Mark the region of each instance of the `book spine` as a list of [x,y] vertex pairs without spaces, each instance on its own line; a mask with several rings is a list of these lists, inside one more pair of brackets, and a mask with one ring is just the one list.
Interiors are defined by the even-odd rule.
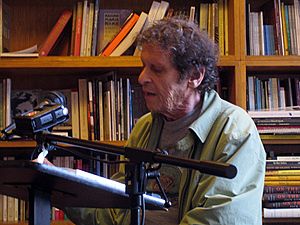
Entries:
[[68,10],[65,10],[60,17],[50,32],[46,40],[42,46],[40,50],[40,56],[47,56],[52,48],[68,22],[72,15],[72,12]]
[[80,51],[81,39],[82,23],[83,7],[83,3],[79,1],[77,4],[76,24],[75,32],[74,45],[74,56],[80,56]]
[[264,188],[264,193],[268,194],[269,193],[280,193],[295,194],[300,193],[300,186],[287,186],[283,185],[281,186],[277,186],[265,185]]
[[265,202],[263,203],[263,207],[268,208],[300,208],[300,201],[288,201],[286,202]]
[[121,41],[132,28],[137,21],[139,17],[140,16],[136,14],[132,14],[134,15],[128,20],[124,26],[120,31],[115,37],[107,46],[103,51],[101,54],[101,56],[109,56],[118,45]]
[[263,214],[264,218],[291,218],[300,217],[300,209],[298,208],[271,208],[273,209],[264,208],[263,210]]
[[271,165],[273,164],[268,164],[267,163],[266,168],[267,171],[272,170],[295,170],[293,169],[298,170],[300,170],[300,164],[281,164],[275,165],[277,164],[273,165],[275,164]]
[[263,201],[268,202],[273,202],[290,201],[300,201],[300,194],[296,194],[280,193],[273,193],[271,194],[264,194],[263,197]]

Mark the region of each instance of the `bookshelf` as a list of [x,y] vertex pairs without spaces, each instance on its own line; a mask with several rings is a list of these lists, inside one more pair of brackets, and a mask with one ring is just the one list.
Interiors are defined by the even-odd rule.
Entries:
[[[0,79],[8,77],[12,79],[12,89],[30,89],[41,88],[49,89],[76,88],[78,78],[92,78],[113,70],[120,75],[125,75],[136,78],[143,67],[139,57],[133,56],[107,57],[85,57],[67,56],[66,48],[61,48],[60,55],[34,58],[0,58]],[[280,56],[251,56],[247,54],[247,4],[250,3],[254,10],[259,8],[261,4],[272,0],[259,1],[255,0],[244,1],[236,0],[228,0],[228,50],[228,55],[220,57],[219,63],[221,83],[227,88],[225,98],[247,110],[247,76],[253,73],[271,73],[275,71],[279,76],[283,76],[288,71],[300,75],[300,56],[296,55]],[[64,9],[72,9],[77,0],[2,0],[10,6],[11,14],[10,38],[12,51],[26,48],[35,44],[41,45]],[[292,153],[299,153],[300,139],[299,135],[285,136],[262,135],[262,139],[267,151],[278,151],[283,148]],[[100,0],[100,9],[110,9],[114,8],[131,9],[138,12],[148,12],[153,0],[116,1]],[[17,154],[24,154],[36,146],[33,141],[18,141],[16,142],[0,142],[0,155],[13,154],[11,149],[18,149]],[[199,1],[193,0],[187,1],[170,1],[170,6],[175,9],[186,9],[193,5],[198,6]],[[291,223],[292,219],[274,219],[270,220],[265,219],[264,224]],[[111,142],[121,145],[125,142]],[[216,2],[214,1],[202,1],[206,2]],[[62,224],[69,224],[67,221]],[[293,1],[283,1],[289,3]]]

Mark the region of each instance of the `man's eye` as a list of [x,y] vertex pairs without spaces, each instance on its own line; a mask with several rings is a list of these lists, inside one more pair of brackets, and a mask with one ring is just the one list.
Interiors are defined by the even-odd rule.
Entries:
[[162,71],[162,69],[161,68],[153,67],[151,68],[153,72],[157,73],[161,73]]

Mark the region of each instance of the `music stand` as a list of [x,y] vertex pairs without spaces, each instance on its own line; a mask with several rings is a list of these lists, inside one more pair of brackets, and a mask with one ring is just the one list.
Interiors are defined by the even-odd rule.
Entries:
[[[36,136],[38,146],[48,147],[59,146],[57,143],[62,143],[97,152],[120,155],[124,155],[128,160],[125,169],[125,192],[120,193],[116,191],[112,191],[102,187],[97,182],[90,180],[83,180],[60,168],[29,162],[21,164],[13,164],[13,162],[7,161],[0,163],[1,174],[6,173],[15,174],[16,178],[12,179],[7,175],[0,179],[2,192],[17,197],[22,197],[18,190],[8,190],[7,185],[13,186],[18,189],[22,188],[29,192],[29,201],[31,202],[30,225],[47,225],[50,223],[42,223],[45,218],[40,216],[48,212],[43,210],[47,207],[50,211],[50,199],[54,206],[61,207],[71,206],[90,207],[101,207],[103,200],[103,191],[110,194],[113,193],[114,197],[118,194],[117,201],[117,208],[124,206],[130,206],[131,214],[131,225],[139,225],[143,195],[147,201],[145,193],[146,182],[145,163],[164,163],[197,170],[203,173],[230,178],[236,177],[237,169],[233,165],[208,161],[200,161],[169,156],[158,153],[135,148],[121,147],[84,140],[45,133],[41,133]],[[162,202],[154,197],[149,203],[153,200],[153,206],[162,208],[166,202]],[[112,204],[116,198],[108,198],[110,203],[106,202],[105,208],[114,206]],[[101,191],[98,194],[94,191]],[[94,197],[99,195],[99,199]],[[26,178],[24,181],[24,174]],[[24,192],[22,196],[24,199]],[[44,206],[39,208],[40,205]]]
[[[130,200],[128,196],[125,192],[125,185],[108,179],[77,170],[73,170],[46,165],[28,161],[14,160],[16,161],[0,161],[0,193],[25,200],[29,201],[29,225],[50,225],[51,205],[59,208],[70,207],[86,207],[109,208],[130,208]],[[145,201],[147,205],[150,209],[163,209],[165,200],[150,196],[144,195]]]

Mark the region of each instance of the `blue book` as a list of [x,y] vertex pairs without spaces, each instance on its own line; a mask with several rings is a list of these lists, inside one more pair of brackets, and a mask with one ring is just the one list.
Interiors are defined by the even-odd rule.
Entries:
[[270,55],[276,55],[275,44],[274,30],[274,26],[272,25],[267,25],[269,31],[269,35],[270,39],[269,37],[270,43]]
[[290,27],[289,18],[289,14],[288,5],[284,5],[285,14],[286,28],[287,34],[288,46],[288,50],[289,54],[292,54],[291,49],[291,40]]
[[263,25],[264,39],[265,55],[270,55],[270,42],[269,37],[270,39],[269,34],[269,30],[267,29],[267,25]]

